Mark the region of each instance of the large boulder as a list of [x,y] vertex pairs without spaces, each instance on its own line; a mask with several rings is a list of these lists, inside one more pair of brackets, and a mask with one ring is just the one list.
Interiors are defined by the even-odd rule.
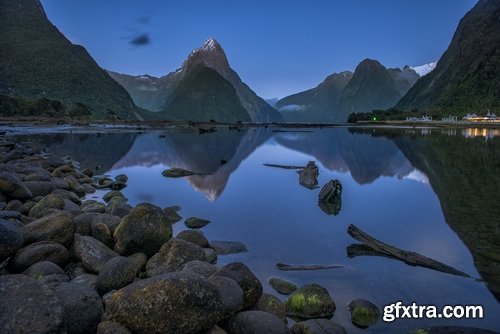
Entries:
[[319,207],[328,215],[338,215],[341,209],[341,205],[342,185],[339,180],[331,180],[326,184],[324,185],[319,194],[318,203]]
[[190,261],[199,260],[203,261],[206,259],[205,254],[202,248],[195,244],[178,238],[172,238],[163,245],[159,251],[149,259],[146,265],[146,272],[148,277],[180,270],[183,265]]
[[66,274],[59,266],[52,262],[48,261],[42,261],[32,265],[23,272],[24,275],[30,276],[36,278],[40,278],[45,276],[54,275],[66,275]]
[[223,315],[222,311],[223,301],[217,289],[207,280],[199,275],[182,272],[176,272],[137,281],[115,292],[110,299],[106,308],[106,318],[121,324],[135,333],[145,333],[149,334],[158,333],[170,334],[187,333],[193,333],[208,329],[221,320]]
[[276,277],[271,277],[268,281],[269,285],[277,292],[281,294],[288,295],[289,295],[294,292],[298,288],[297,285],[287,280]]
[[3,333],[38,333],[42,334],[47,333],[62,333],[65,331],[64,310],[61,302],[50,288],[42,284],[36,280],[25,275],[0,275],[0,331]]
[[222,276],[213,276],[215,277],[210,277],[209,281],[216,287],[220,294],[222,298],[223,302],[223,309],[225,317],[230,317],[242,309],[243,305],[243,299],[244,295],[243,291],[236,281],[230,278]]
[[76,233],[81,234],[79,235],[89,236],[92,234],[91,227],[92,222],[94,218],[98,215],[100,214],[96,213],[83,213],[76,216],[75,215],[74,221],[77,227]]
[[48,211],[52,209],[63,210],[66,204],[64,200],[60,195],[56,194],[49,194],[43,198],[31,208],[29,212],[29,216],[35,218],[40,218],[46,215]]
[[67,247],[69,247],[73,241],[74,235],[77,227],[73,220],[73,216],[69,212],[59,211],[50,214],[34,221],[25,226],[25,232],[24,237],[27,244],[39,241],[55,241]]
[[75,334],[96,333],[98,323],[99,324],[103,310],[101,299],[95,290],[83,284],[69,283],[61,283],[54,288],[54,292],[62,303],[66,321],[67,334]]
[[23,182],[29,190],[30,190],[34,197],[41,196],[45,196],[51,193],[55,190],[58,189],[59,184],[51,182],[50,180],[33,180],[28,181]]
[[133,282],[139,269],[134,261],[126,257],[118,256],[111,259],[104,264],[97,277],[97,291],[102,295],[112,290],[119,289]]
[[295,323],[291,328],[291,332],[294,334],[347,334],[346,330],[340,325],[328,319],[310,319],[305,321]]
[[123,255],[128,255],[140,252],[144,253],[148,256],[151,256],[159,250],[163,243],[167,241],[172,235],[172,228],[159,207],[148,204],[139,204],[125,216],[114,232],[115,247],[115,251]]
[[184,230],[177,234],[176,238],[182,239],[193,243],[203,248],[210,247],[210,244],[208,240],[202,232],[198,230]]
[[213,276],[221,276],[228,277],[234,280],[239,284],[242,289],[244,293],[243,308],[248,308],[256,304],[260,298],[262,294],[263,289],[261,284],[257,277],[255,276],[247,266],[242,263],[235,262],[226,265],[220,268]]
[[287,318],[285,308],[283,302],[275,296],[271,295],[272,294],[263,293],[257,304],[251,310],[255,310],[267,312],[273,314],[285,323],[287,323]]
[[319,318],[328,318],[332,316],[336,307],[335,303],[326,289],[316,284],[309,284],[301,287],[291,294],[285,301],[285,307],[287,315],[291,317],[300,319]]
[[23,182],[14,174],[6,172],[2,172],[0,175],[0,192],[7,196],[11,198],[19,199],[23,200],[30,199],[34,196],[33,195]]
[[94,273],[98,273],[107,261],[119,255],[101,242],[91,237],[87,236],[82,236],[75,233],[75,238],[73,246],[74,253],[77,258],[81,261],[85,269],[89,271]]
[[285,323],[275,316],[269,313],[261,311],[245,311],[237,314],[229,320],[227,326],[225,328],[228,334],[260,334],[264,333],[269,334],[287,334],[291,333]]
[[188,271],[205,277],[209,277],[219,269],[218,267],[214,265],[207,262],[198,260],[188,262],[182,266],[182,271]]
[[19,250],[10,262],[10,264],[15,272],[22,272],[35,263],[43,261],[49,261],[54,263],[61,267],[65,265],[69,257],[67,249],[62,245],[56,242],[50,241],[41,241],[29,245]]
[[24,244],[23,229],[22,225],[20,223],[9,220],[0,219],[0,260],[13,256]]

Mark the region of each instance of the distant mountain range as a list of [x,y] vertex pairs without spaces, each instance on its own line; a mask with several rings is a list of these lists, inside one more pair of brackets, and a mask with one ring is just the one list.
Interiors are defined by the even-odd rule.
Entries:
[[44,98],[61,101],[65,105],[84,104],[89,108],[94,118],[103,118],[140,119],[139,110],[135,105],[127,92],[108,75],[105,71],[101,69],[82,46],[72,44],[48,19],[41,4],[38,0],[0,0],[0,95],[12,97],[21,97],[29,100]]
[[461,20],[450,44],[433,71],[419,80],[397,104],[396,108],[407,110],[414,108],[436,111],[443,114],[460,114],[473,113],[484,114],[488,111],[499,113],[500,111],[500,0],[480,0]]
[[179,69],[160,78],[147,75],[139,76],[133,76],[116,73],[110,71],[109,74],[128,91],[137,105],[145,109],[156,112],[153,117],[164,119],[206,121],[212,119],[218,121],[240,121],[269,122],[282,120],[280,113],[259,97],[245,84],[241,80],[237,73],[231,69],[225,53],[220,44],[214,38],[209,38],[200,49],[194,49]]

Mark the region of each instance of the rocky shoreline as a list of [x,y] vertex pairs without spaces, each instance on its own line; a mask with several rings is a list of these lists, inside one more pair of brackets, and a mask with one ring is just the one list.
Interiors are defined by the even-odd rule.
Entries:
[[[336,308],[335,302],[326,289],[316,284],[300,286],[273,276],[268,282],[276,292],[288,296],[284,303],[274,295],[263,293],[262,283],[245,264],[237,262],[217,267],[217,256],[248,250],[239,242],[209,241],[199,229],[211,222],[193,216],[183,221],[188,229],[173,236],[172,225],[183,220],[176,207],[161,208],[147,203],[130,206],[120,190],[127,187],[127,175],[118,175],[114,179],[94,174],[91,169],[80,170],[77,162],[14,143],[5,136],[0,137],[0,333],[95,333],[106,334],[133,333],[207,333],[249,334],[266,333],[323,334],[348,333],[342,326],[330,320]],[[377,306],[365,300],[355,299],[348,306],[353,324],[359,328],[366,328],[379,322],[381,314]],[[94,192],[98,189],[108,190],[101,201],[85,199]],[[291,326],[287,317],[295,321]]]

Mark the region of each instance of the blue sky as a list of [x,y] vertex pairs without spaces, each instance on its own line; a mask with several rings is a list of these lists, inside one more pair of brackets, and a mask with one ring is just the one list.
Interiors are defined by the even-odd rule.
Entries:
[[378,59],[386,67],[416,66],[437,60],[447,48],[461,17],[474,6],[477,0],[398,0],[298,1],[294,0],[270,1],[201,0],[179,1],[87,0],[83,1],[41,0],[49,18],[73,43],[84,45],[101,67],[127,74],[148,74],[160,76],[178,68],[191,50],[200,46],[210,35],[218,40],[226,51],[231,65],[251,88],[264,98],[281,97],[316,86],[329,74],[346,70],[353,70],[360,61],[366,58]]

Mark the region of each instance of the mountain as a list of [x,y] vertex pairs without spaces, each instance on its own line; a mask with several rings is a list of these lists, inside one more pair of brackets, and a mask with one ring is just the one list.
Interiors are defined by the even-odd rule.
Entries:
[[[127,90],[138,105],[148,110],[159,112],[155,117],[167,119],[190,119],[195,121],[214,119],[218,121],[231,121],[237,118],[243,121],[248,119],[255,122],[269,122],[282,120],[280,113],[259,97],[243,82],[235,71],[231,69],[225,53],[220,44],[214,38],[209,38],[202,47],[192,51],[179,69],[159,78],[148,76],[136,77],[110,72],[111,76]],[[213,88],[212,94],[217,91],[222,96],[230,96],[235,93],[239,101],[239,106],[223,104],[218,108],[226,115],[203,115],[205,103],[209,103],[213,109],[219,105],[214,100],[208,101],[209,93],[200,91],[203,85],[197,84],[193,77],[199,75],[199,70],[204,67],[214,71],[202,71],[206,80],[221,83],[220,87]],[[179,104],[177,99],[180,88],[183,93],[185,103],[188,95],[198,97],[189,104],[193,115],[188,117],[186,113],[178,112]],[[235,111],[235,117],[227,118],[227,114],[232,111],[221,109],[231,107],[239,109],[244,108],[248,117],[239,116],[241,111]],[[221,103],[224,98],[214,97]],[[200,94],[205,96],[203,99]]]
[[437,62],[432,62],[430,63],[418,66],[412,67],[410,68],[412,69],[421,77],[433,71],[435,68],[437,64]]
[[448,48],[438,62],[434,70],[420,79],[397,104],[396,108],[404,110],[415,108],[436,111],[443,114],[453,113],[462,115],[468,113],[484,114],[488,111],[500,113],[500,33],[500,0],[480,0],[461,20]]
[[44,98],[61,101],[65,105],[83,104],[90,108],[93,116],[97,118],[139,119],[138,109],[126,91],[119,85],[101,68],[97,64],[82,46],[72,44],[48,19],[39,0],[0,0],[0,95],[24,98],[30,100]]
[[414,69],[409,67],[410,66],[406,66],[402,69],[398,68],[389,68],[388,70],[395,84],[396,88],[402,97],[410,88],[411,88],[420,77],[420,75]]

